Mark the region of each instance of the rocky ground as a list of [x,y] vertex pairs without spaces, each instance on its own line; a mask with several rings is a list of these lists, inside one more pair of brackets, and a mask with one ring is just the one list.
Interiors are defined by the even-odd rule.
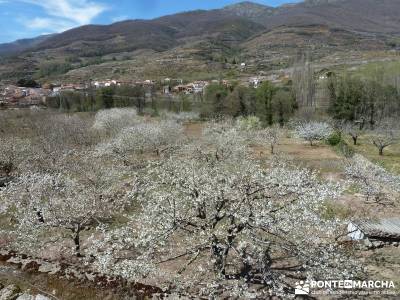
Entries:
[[136,283],[129,284],[119,279],[100,275],[91,271],[80,265],[67,264],[28,257],[24,255],[19,255],[13,252],[1,251],[0,258],[0,300],[45,300],[49,299],[78,300],[105,299],[109,300],[132,299],[143,299],[162,292],[156,288]]
[[[1,283],[0,284],[0,299],[3,300],[49,300],[53,298],[53,297],[48,297],[41,294],[37,294],[35,295],[29,294],[29,291],[22,291],[19,286],[15,285],[16,284],[5,285]],[[58,299],[56,298],[54,296],[54,299]]]

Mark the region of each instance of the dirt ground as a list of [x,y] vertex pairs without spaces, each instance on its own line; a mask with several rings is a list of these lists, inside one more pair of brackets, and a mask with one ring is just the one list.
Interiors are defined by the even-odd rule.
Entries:
[[0,283],[4,285],[15,284],[23,291],[32,295],[43,294],[52,299],[67,300],[115,300],[124,299],[123,294],[118,294],[114,291],[105,289],[101,289],[92,285],[79,283],[68,280],[56,278],[58,277],[45,274],[30,273],[26,271],[22,271],[17,268],[0,262]]

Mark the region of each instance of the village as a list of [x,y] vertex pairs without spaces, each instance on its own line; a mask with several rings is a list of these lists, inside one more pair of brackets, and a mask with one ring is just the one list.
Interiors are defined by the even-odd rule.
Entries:
[[55,97],[64,92],[81,92],[83,93],[104,88],[111,87],[132,86],[130,87],[140,86],[145,88],[147,94],[151,93],[160,96],[162,95],[172,97],[183,95],[203,95],[207,87],[212,84],[220,84],[229,87],[235,82],[248,87],[258,88],[263,82],[268,81],[277,84],[290,80],[290,74],[283,73],[281,74],[263,75],[241,78],[234,80],[230,79],[199,80],[186,83],[184,79],[178,78],[165,78],[161,80],[146,79],[144,80],[119,80],[115,79],[99,80],[91,80],[87,82],[73,83],[46,83],[40,86],[34,87],[30,87],[13,84],[8,84],[0,85],[0,109],[11,108],[19,108],[46,105],[46,100],[50,97]]

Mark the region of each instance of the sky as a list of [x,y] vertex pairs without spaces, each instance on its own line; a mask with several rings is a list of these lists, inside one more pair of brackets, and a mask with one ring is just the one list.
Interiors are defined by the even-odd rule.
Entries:
[[[224,6],[243,1],[241,0],[0,0],[0,43],[10,42],[18,39],[35,37],[40,35],[60,32],[83,25],[90,24],[108,24],[127,19],[150,19],[165,15],[186,11],[198,9],[209,9],[220,8]],[[277,6],[287,3],[300,2],[300,0],[253,0],[255,2],[271,6]]]

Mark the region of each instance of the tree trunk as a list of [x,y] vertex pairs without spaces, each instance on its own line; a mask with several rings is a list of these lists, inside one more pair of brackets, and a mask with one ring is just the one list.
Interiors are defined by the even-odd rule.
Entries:
[[82,257],[81,253],[80,252],[80,233],[81,229],[80,225],[76,225],[78,226],[74,229],[74,234],[73,238],[75,246],[75,253],[77,257]]
[[224,277],[226,273],[225,270],[225,261],[224,254],[226,250],[218,240],[218,239],[214,237],[214,239],[212,243],[211,252],[212,250],[212,255],[214,258],[214,269],[216,273],[220,276]]
[[370,109],[370,119],[369,121],[370,125],[370,129],[373,130],[374,130],[375,120],[375,105],[373,104],[371,104]]
[[383,153],[384,147],[379,147],[379,155],[382,156],[383,156]]
[[245,279],[246,282],[249,282],[251,278],[252,266],[249,260],[248,254],[247,253],[245,248],[241,254],[242,262],[243,265],[240,269],[240,277]]
[[283,105],[281,101],[279,103],[279,124],[282,129],[284,126],[285,119],[284,118],[284,114]]
[[352,136],[354,146],[355,145],[357,145],[357,143],[358,137]]
[[44,219],[42,212],[39,210],[38,211],[37,209],[36,214],[38,218],[38,220],[40,223],[44,223],[45,222]]

